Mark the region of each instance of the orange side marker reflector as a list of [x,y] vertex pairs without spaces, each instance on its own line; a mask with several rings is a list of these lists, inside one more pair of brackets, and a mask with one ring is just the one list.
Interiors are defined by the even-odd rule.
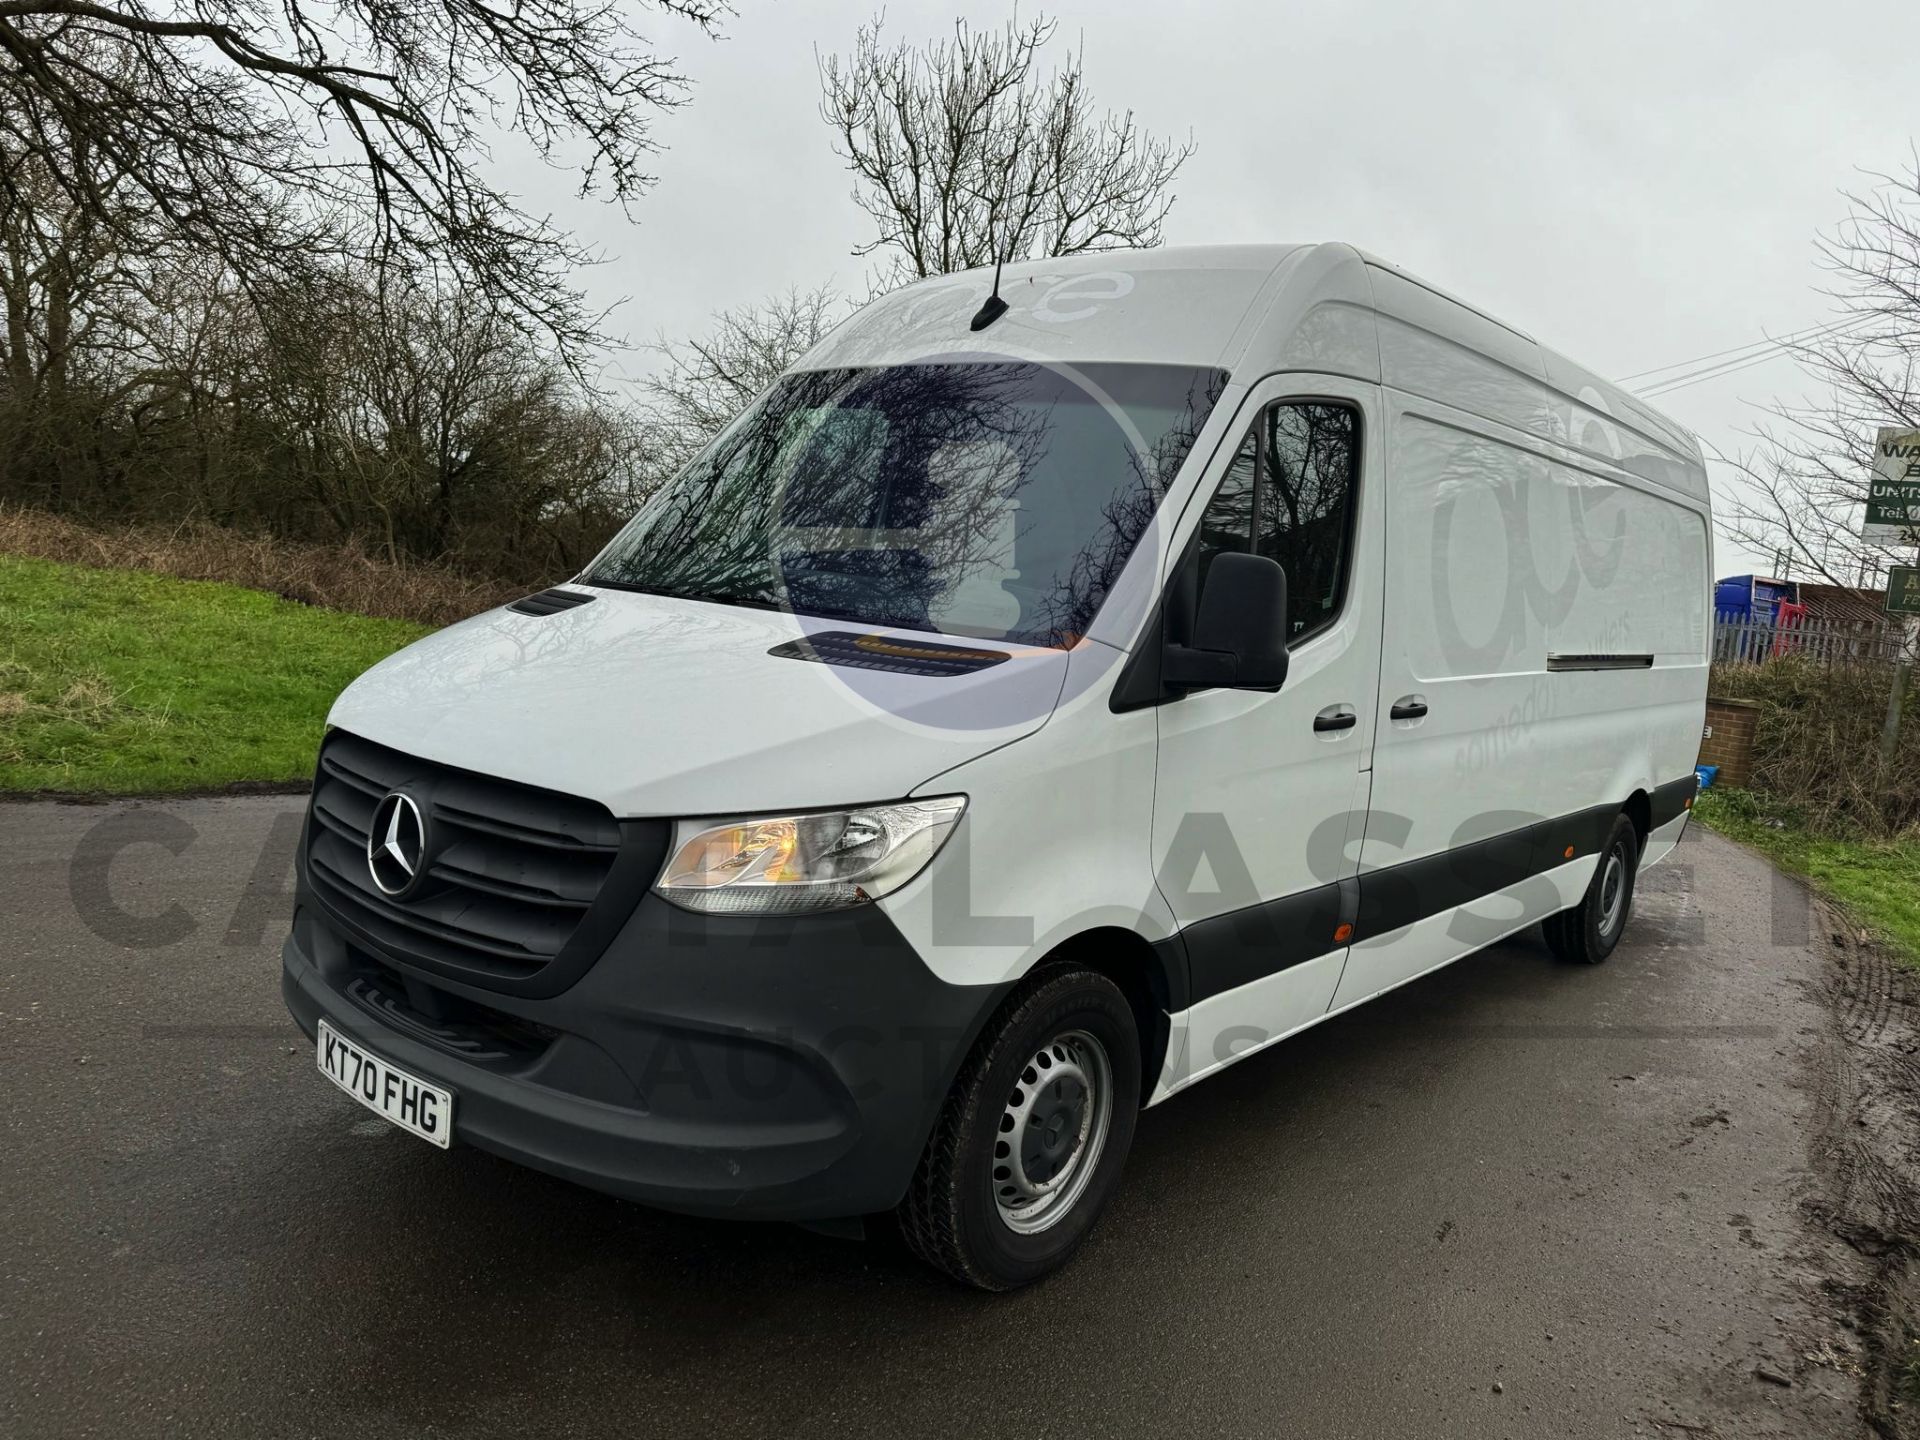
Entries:
[[1350,940],[1353,932],[1353,926],[1348,923],[1342,923],[1336,929],[1333,937],[1336,943],[1342,943]]
[[1564,858],[1572,858],[1575,853],[1575,846],[1568,845],[1564,852]]

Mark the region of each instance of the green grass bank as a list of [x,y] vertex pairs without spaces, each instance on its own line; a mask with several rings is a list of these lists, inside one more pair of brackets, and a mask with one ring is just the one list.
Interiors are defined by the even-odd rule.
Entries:
[[0,554],[0,791],[93,794],[162,793],[308,780],[326,712],[338,691],[370,664],[428,632],[423,625],[321,609],[230,585]]

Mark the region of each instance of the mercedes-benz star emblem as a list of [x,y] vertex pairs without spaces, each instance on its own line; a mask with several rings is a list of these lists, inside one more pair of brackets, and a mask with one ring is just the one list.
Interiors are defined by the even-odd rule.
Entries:
[[399,790],[387,794],[376,806],[368,835],[367,852],[369,871],[377,887],[387,896],[399,896],[414,884],[425,854],[425,824],[418,806],[410,796]]

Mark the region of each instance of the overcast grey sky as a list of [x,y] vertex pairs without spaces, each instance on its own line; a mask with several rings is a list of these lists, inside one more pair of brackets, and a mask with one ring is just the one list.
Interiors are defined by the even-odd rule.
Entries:
[[[1604,374],[1616,377],[1795,330],[1828,318],[1812,241],[1844,213],[1841,190],[1864,184],[1860,170],[1897,168],[1920,124],[1913,92],[1896,77],[1920,50],[1920,5],[1908,0],[1664,0],[1573,6],[1546,0],[1228,1],[1180,6],[1112,0],[1046,7],[1062,21],[1056,45],[1084,41],[1086,74],[1096,100],[1196,142],[1167,227],[1167,243],[1341,239],[1376,252],[1483,307]],[[873,3],[741,1],[719,44],[647,14],[645,33],[695,81],[689,104],[659,123],[658,185],[627,220],[615,209],[569,198],[565,175],[527,176],[522,192],[608,256],[587,282],[599,302],[628,297],[615,326],[637,341],[699,332],[712,312],[794,286],[864,289],[868,265],[848,253],[868,236],[818,111],[814,52],[847,48]],[[1654,402],[1722,449],[1738,448],[1754,402],[1801,391],[1798,370],[1782,358]],[[887,33],[919,41],[945,31],[958,13],[983,26],[1003,22],[1010,6],[892,6]],[[1718,574],[1764,567],[1718,539]]]

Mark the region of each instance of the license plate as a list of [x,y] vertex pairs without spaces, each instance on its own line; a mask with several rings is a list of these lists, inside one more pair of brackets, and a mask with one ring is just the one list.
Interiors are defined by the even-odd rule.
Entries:
[[453,1096],[450,1092],[409,1075],[336,1033],[322,1019],[317,1026],[317,1062],[322,1074],[368,1108],[403,1129],[444,1149],[451,1147]]

